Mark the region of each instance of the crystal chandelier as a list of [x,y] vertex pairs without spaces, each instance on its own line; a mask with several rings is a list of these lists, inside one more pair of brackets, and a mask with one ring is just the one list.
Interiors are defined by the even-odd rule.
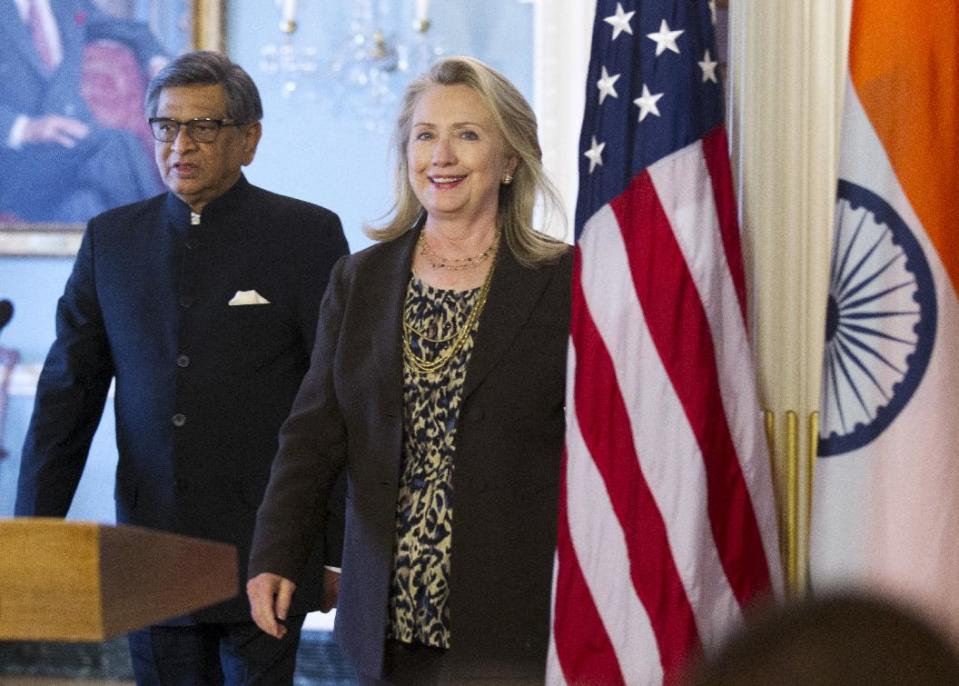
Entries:
[[[281,38],[280,43],[268,43],[261,48],[260,57],[260,68],[263,73],[279,79],[282,95],[287,98],[300,95],[312,99],[317,93],[309,82],[318,77],[320,65],[317,46],[310,44],[302,45],[297,43],[297,0],[274,0],[280,15],[279,27]],[[308,88],[303,88],[304,84],[308,84]]]
[[[297,0],[275,0],[280,19],[281,42],[268,44],[261,49],[260,71],[278,79],[283,97],[319,99],[340,114],[370,131],[382,131],[387,128],[397,102],[410,78],[425,71],[444,51],[431,32],[428,0],[355,0],[350,4],[348,26],[340,39],[335,38],[337,31],[316,32],[298,22],[299,14]],[[335,36],[322,46],[309,42],[313,38],[326,41],[329,36]],[[332,54],[327,60],[321,57],[324,51]]]

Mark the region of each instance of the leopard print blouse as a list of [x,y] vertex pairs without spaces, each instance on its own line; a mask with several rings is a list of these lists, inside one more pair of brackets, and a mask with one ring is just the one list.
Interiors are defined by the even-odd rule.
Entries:
[[[435,372],[423,373],[404,361],[404,437],[402,467],[397,504],[396,536],[389,608],[389,636],[404,642],[446,648],[450,645],[449,585],[452,541],[454,437],[467,365],[473,348],[474,330],[458,353],[442,368]],[[407,333],[412,350],[419,357],[430,360],[447,348],[466,321],[481,289],[458,291],[435,289],[413,277],[409,282],[404,307],[404,321],[412,327]]]

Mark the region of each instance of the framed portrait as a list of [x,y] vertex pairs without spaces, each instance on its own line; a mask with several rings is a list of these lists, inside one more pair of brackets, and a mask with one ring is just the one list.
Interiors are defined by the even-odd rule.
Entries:
[[49,0],[46,21],[37,21],[28,3],[0,0],[0,180],[0,256],[70,256],[76,253],[87,219],[107,209],[151,196],[163,190],[153,159],[153,142],[143,113],[143,99],[150,77],[172,57],[192,49],[224,50],[225,0]]

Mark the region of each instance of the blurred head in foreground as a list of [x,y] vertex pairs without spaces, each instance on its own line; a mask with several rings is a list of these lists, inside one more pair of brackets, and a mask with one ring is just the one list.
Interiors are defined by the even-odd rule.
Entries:
[[845,593],[800,602],[767,610],[756,616],[715,655],[695,667],[685,683],[689,686],[785,686],[814,684],[818,686],[894,686],[959,684],[959,656],[946,637],[910,610],[878,597]]

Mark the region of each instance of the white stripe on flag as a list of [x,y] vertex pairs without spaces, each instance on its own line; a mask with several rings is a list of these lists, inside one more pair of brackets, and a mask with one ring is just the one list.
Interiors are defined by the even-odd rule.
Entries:
[[753,506],[770,569],[771,582],[776,593],[781,592],[783,580],[775,563],[779,556],[774,503],[768,496],[771,477],[767,449],[759,416],[755,409],[759,407],[751,350],[736,291],[725,254],[709,171],[705,161],[703,143],[699,140],[650,166],[648,172],[695,284],[706,314],[714,346],[723,406],[732,439]]
[[[632,587],[629,555],[619,522],[610,504],[603,480],[592,459],[579,429],[574,401],[570,398],[568,408],[567,447],[567,483],[576,485],[568,491],[568,506],[570,533],[582,572],[611,642],[620,668],[628,683],[661,683],[663,678],[655,636],[646,611]],[[568,367],[570,375],[574,374],[576,352],[570,347]]]
[[709,650],[718,641],[717,628],[739,622],[741,612],[726,578],[712,535],[707,505],[705,468],[698,443],[645,324],[645,319],[631,279],[626,250],[615,216],[607,204],[587,222],[579,243],[583,267],[581,282],[591,316],[612,358],[617,380],[630,420],[630,426],[640,466],[663,518],[672,555],[694,614],[703,649]]

